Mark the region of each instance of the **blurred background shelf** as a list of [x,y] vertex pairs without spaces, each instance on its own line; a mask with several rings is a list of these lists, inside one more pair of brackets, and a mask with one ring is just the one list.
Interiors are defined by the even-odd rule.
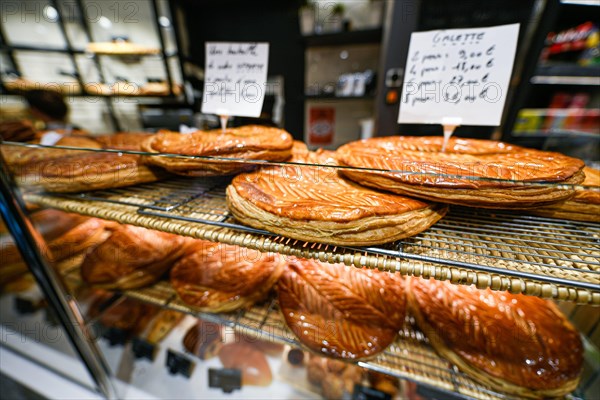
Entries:
[[323,46],[334,46],[352,44],[352,45],[361,44],[371,44],[378,43],[382,40],[383,31],[381,28],[369,29],[334,33],[317,34],[303,37],[306,46],[312,47]]

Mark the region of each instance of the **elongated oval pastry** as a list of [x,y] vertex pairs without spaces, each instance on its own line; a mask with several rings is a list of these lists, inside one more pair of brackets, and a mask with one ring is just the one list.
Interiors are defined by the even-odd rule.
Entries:
[[218,312],[227,312],[251,305],[260,300],[268,293],[283,271],[284,261],[280,254],[262,252],[233,245],[219,244],[201,240],[197,240],[188,247],[185,254],[173,268],[171,272],[171,283],[181,299],[186,303],[201,311]]
[[50,192],[67,193],[121,187],[144,183],[157,181],[163,176],[162,171],[155,169],[143,164],[140,156],[128,154],[108,153],[87,153],[89,154],[74,155],[38,163],[25,174],[17,177],[19,183],[26,186],[40,186]]
[[487,290],[480,290],[473,286],[454,285],[448,282],[410,278],[407,291],[410,310],[436,351],[470,375],[497,390],[528,398],[557,397],[565,395],[576,388],[581,370],[583,350],[579,334],[552,302],[535,297]]
[[[443,137],[382,137],[348,143],[337,150],[337,160],[344,166],[378,169],[381,171],[340,170],[342,174],[360,184],[429,200],[462,205],[490,208],[529,208],[568,199],[575,192],[571,189],[536,185],[522,186],[523,182],[578,184],[584,180],[583,161],[557,153],[528,149],[496,141],[452,138],[445,152],[441,151]],[[503,182],[497,180],[512,180],[517,182]]]
[[142,146],[143,150],[152,153],[166,153],[193,156],[232,158],[239,159],[238,161],[167,157],[158,156],[148,157],[149,162],[164,168],[176,174],[190,176],[210,176],[229,175],[253,168],[253,165],[243,163],[244,160],[257,160],[284,161],[290,157],[293,143],[292,136],[282,129],[254,125],[237,128],[232,128],[225,130],[196,131],[190,134],[183,134],[168,131],[160,132],[144,142]]
[[237,369],[241,371],[242,379],[242,385],[263,386],[269,386],[272,381],[272,373],[268,362],[264,354],[259,350],[255,348],[250,344],[243,342],[226,343],[219,351],[218,356],[224,368]]
[[115,229],[108,239],[88,254],[81,265],[81,276],[85,282],[105,288],[116,289],[130,289],[142,287],[153,283],[166,273],[169,269],[184,252],[186,243],[191,239],[177,235],[129,225],[122,225]]
[[[47,162],[50,160],[61,158],[68,156],[90,154],[84,150],[76,150],[56,148],[42,148],[2,145],[0,148],[4,158],[11,171],[17,175],[24,175],[28,173],[34,173],[39,169],[38,164]],[[99,149],[102,147],[100,143],[90,137],[78,136],[64,136],[54,144],[57,146],[74,147],[80,148]],[[40,138],[29,142],[31,144],[40,144]]]
[[321,263],[315,260],[292,258],[288,260],[287,267],[278,283],[278,297],[281,311],[289,327],[303,344],[313,351],[330,357],[346,359],[361,359],[371,357],[384,350],[395,338],[405,319],[405,304],[404,281],[399,275],[382,271],[350,267],[340,264]]
[[[236,219],[252,227],[263,229],[296,239],[340,245],[367,245],[380,244],[412,236],[428,228],[440,219],[448,211],[446,206],[434,205],[394,194],[383,193],[357,185],[338,176],[337,169],[323,166],[291,166],[281,167],[273,166],[237,176],[227,188],[227,204]],[[334,152],[321,151],[316,153],[300,152],[294,155],[292,162],[308,164],[335,165]]]
[[581,185],[590,189],[576,189],[574,196],[563,202],[545,206],[532,210],[532,214],[548,217],[559,218],[579,221],[600,222],[600,170],[594,169],[590,167],[584,167],[585,179]]

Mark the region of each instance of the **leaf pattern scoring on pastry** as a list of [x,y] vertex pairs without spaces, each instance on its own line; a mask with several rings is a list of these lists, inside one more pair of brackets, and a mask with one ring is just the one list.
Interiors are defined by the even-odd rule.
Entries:
[[288,259],[287,268],[278,282],[278,296],[281,309],[287,324],[303,344],[315,352],[332,357],[346,359],[358,359],[371,357],[384,350],[395,338],[405,319],[405,296],[403,279],[397,274],[367,269],[360,269],[339,264],[328,264],[313,260],[293,258]]

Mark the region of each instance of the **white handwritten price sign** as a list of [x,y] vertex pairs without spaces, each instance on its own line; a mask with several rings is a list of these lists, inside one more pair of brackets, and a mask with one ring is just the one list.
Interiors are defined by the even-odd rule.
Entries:
[[464,125],[499,125],[505,102],[515,54],[520,24],[507,25],[485,28],[441,30],[412,33],[406,67],[398,123],[421,123],[444,124],[449,117]]
[[265,97],[268,63],[269,43],[206,42],[206,51],[205,80],[202,108],[203,113],[234,116],[259,117]]

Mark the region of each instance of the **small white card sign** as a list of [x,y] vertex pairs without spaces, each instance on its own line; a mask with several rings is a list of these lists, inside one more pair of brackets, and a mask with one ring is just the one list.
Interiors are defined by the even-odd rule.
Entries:
[[420,123],[443,124],[449,117],[458,120],[463,125],[500,125],[502,115],[515,55],[519,29],[519,23],[486,28],[439,30],[413,33],[411,37],[402,93],[398,123]]
[[206,42],[206,57],[204,90],[202,108],[202,113],[232,116],[260,117],[265,94],[267,78],[269,43],[214,42]]

